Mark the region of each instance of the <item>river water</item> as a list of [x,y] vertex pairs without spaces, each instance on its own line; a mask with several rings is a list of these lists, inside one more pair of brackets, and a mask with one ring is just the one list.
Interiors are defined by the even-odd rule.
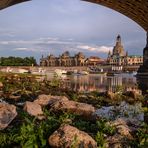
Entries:
[[[122,73],[124,74],[119,74],[115,76],[107,76],[99,74],[79,75],[63,75],[59,78],[63,81],[61,88],[67,88],[67,89],[79,92],[90,92],[94,91],[103,92],[108,90],[114,92],[122,90],[123,91],[136,91],[136,93],[141,94],[145,94],[148,88],[147,86],[148,84],[148,79],[138,79],[132,74],[128,74]],[[135,102],[134,104],[130,104],[126,102],[122,101],[118,106],[101,107],[103,108],[98,109],[96,113],[100,116],[110,119],[123,118],[126,120],[131,120],[129,121],[137,123],[140,121],[144,121],[146,116],[145,115],[143,111],[142,103],[140,102]],[[46,79],[50,80],[53,78],[53,74],[48,74]]]
[[[144,87],[145,85],[144,83],[148,83],[148,79],[144,81],[143,85],[141,82],[139,85],[139,80],[132,74],[126,74],[122,73],[124,74],[119,74],[115,76],[107,76],[99,74],[80,75],[63,75],[60,77],[63,83],[61,87],[76,91],[81,92],[87,92],[96,91],[103,92],[108,90],[114,92],[119,90],[120,89],[127,91],[135,91],[140,94],[142,94],[142,88],[145,89]],[[49,80],[53,78],[53,74],[48,74],[47,77],[48,81]]]

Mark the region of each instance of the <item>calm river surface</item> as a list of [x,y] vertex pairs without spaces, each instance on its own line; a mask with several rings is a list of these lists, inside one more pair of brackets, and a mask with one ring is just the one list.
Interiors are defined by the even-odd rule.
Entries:
[[[138,84],[139,82],[136,77],[132,74],[119,74],[115,76],[107,76],[99,74],[91,74],[87,75],[62,75],[61,78],[63,82],[62,88],[68,88],[68,89],[80,92],[84,92],[97,91],[102,92],[108,90],[115,92],[117,90],[121,88],[127,91],[131,91],[132,90],[136,91],[141,94],[142,92],[142,88],[140,88],[145,86],[146,85],[142,83]],[[48,74],[47,77],[47,79],[51,79],[53,78],[53,74]],[[146,80],[143,81],[148,84],[148,79]]]
[[[122,88],[123,89],[126,91],[135,91],[140,94],[146,92],[148,83],[148,79],[144,79],[140,80],[136,78],[133,74],[121,74],[114,76],[107,76],[99,74],[90,74],[88,75],[62,75],[61,78],[63,82],[62,84],[62,88],[67,88],[67,89],[76,91],[81,92],[89,92],[94,91],[103,92],[109,90],[114,92]],[[130,120],[136,122],[140,121],[144,121],[145,115],[144,115],[141,102],[135,102],[134,104],[130,104],[126,102],[122,101],[124,102],[120,102],[119,106],[115,106],[103,107],[99,109],[98,108],[97,114],[107,118],[113,118],[115,119],[120,117],[121,118],[125,118],[123,119]],[[49,80],[53,78],[53,74],[48,74],[47,77],[48,81]],[[118,111],[118,115],[117,113]]]

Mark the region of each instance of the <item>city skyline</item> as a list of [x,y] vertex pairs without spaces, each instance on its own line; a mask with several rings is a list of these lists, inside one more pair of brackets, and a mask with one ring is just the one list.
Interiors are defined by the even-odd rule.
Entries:
[[143,29],[138,25],[134,22],[128,18],[112,10],[98,5],[80,1],[81,0],[70,0],[65,2],[64,0],[56,0],[52,1],[44,0],[44,3],[40,0],[36,0],[11,7],[1,11],[0,18],[0,46],[1,56],[35,56],[38,60],[42,54],[46,55],[50,53],[57,55],[67,50],[74,54],[78,52],[83,52],[87,56],[96,55],[106,59],[108,51],[112,49],[115,44],[115,38],[119,33],[122,38],[123,45],[126,51],[128,50],[129,54],[136,54],[142,55],[143,49],[145,46],[145,33]]

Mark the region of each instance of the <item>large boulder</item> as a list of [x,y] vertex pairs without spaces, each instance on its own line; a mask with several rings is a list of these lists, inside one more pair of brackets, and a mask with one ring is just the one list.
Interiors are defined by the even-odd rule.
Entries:
[[114,136],[109,136],[107,139],[107,141],[106,148],[126,148],[130,147],[128,143],[130,142],[127,142],[126,138],[125,138],[119,134],[115,134]]
[[110,91],[107,91],[106,93],[106,97],[112,100],[113,99],[115,99],[116,95],[116,94]]
[[133,139],[132,134],[131,136],[131,132],[132,132],[130,128],[127,124],[127,122],[123,119],[121,118],[117,118],[119,119],[114,120],[116,121],[110,122],[110,125],[116,127],[116,129],[117,133],[121,135],[122,136],[124,136],[129,139]]
[[72,126],[68,125],[64,124],[66,125],[63,125],[49,137],[48,142],[49,140],[49,145],[52,147],[59,148],[63,148],[61,147],[68,148],[72,147],[79,148],[97,148],[97,144],[93,138],[86,133],[82,131],[81,131],[76,128]]
[[85,103],[81,103],[73,101],[68,101],[60,100],[62,101],[58,101],[56,102],[52,105],[51,110],[55,112],[62,112],[60,111],[66,112],[73,113],[77,115],[80,115],[89,119],[93,118],[93,116],[95,112],[95,108],[91,105]]
[[4,103],[0,103],[0,130],[2,130],[6,128],[12,121],[17,115],[16,107],[13,105],[8,104]]
[[123,119],[119,118],[119,119],[114,120],[116,121],[109,122],[109,125],[114,126],[116,130],[116,134],[112,136],[107,137],[108,147],[111,148],[118,148],[129,147],[129,141],[133,140],[132,132],[131,128],[127,125],[127,122]]
[[134,99],[136,99],[141,95],[139,94],[135,91],[127,91],[125,94],[125,95]]
[[44,119],[44,117],[42,109],[40,105],[34,102],[32,102],[26,101],[24,105],[24,111],[25,111],[32,116],[34,116],[41,120],[42,119]]
[[68,100],[68,98],[64,96],[56,96],[46,95],[42,94],[41,96],[40,94],[34,102],[42,106],[44,106],[51,105],[57,101],[64,100]]

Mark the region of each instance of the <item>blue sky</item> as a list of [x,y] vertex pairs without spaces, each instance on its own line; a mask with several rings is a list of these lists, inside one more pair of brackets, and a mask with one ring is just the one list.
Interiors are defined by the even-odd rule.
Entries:
[[96,55],[105,58],[107,55],[108,50],[112,49],[115,43],[115,37],[120,33],[125,50],[128,50],[129,54],[139,54],[141,55],[145,46],[145,37],[146,35],[143,29],[137,24],[128,18],[119,13],[105,7],[99,5],[86,2],[78,0],[32,0],[32,1],[20,4],[0,11],[0,56],[33,56],[38,59],[43,55],[53,54],[58,55],[67,50],[71,52],[72,55],[79,51],[83,52],[87,56]]

